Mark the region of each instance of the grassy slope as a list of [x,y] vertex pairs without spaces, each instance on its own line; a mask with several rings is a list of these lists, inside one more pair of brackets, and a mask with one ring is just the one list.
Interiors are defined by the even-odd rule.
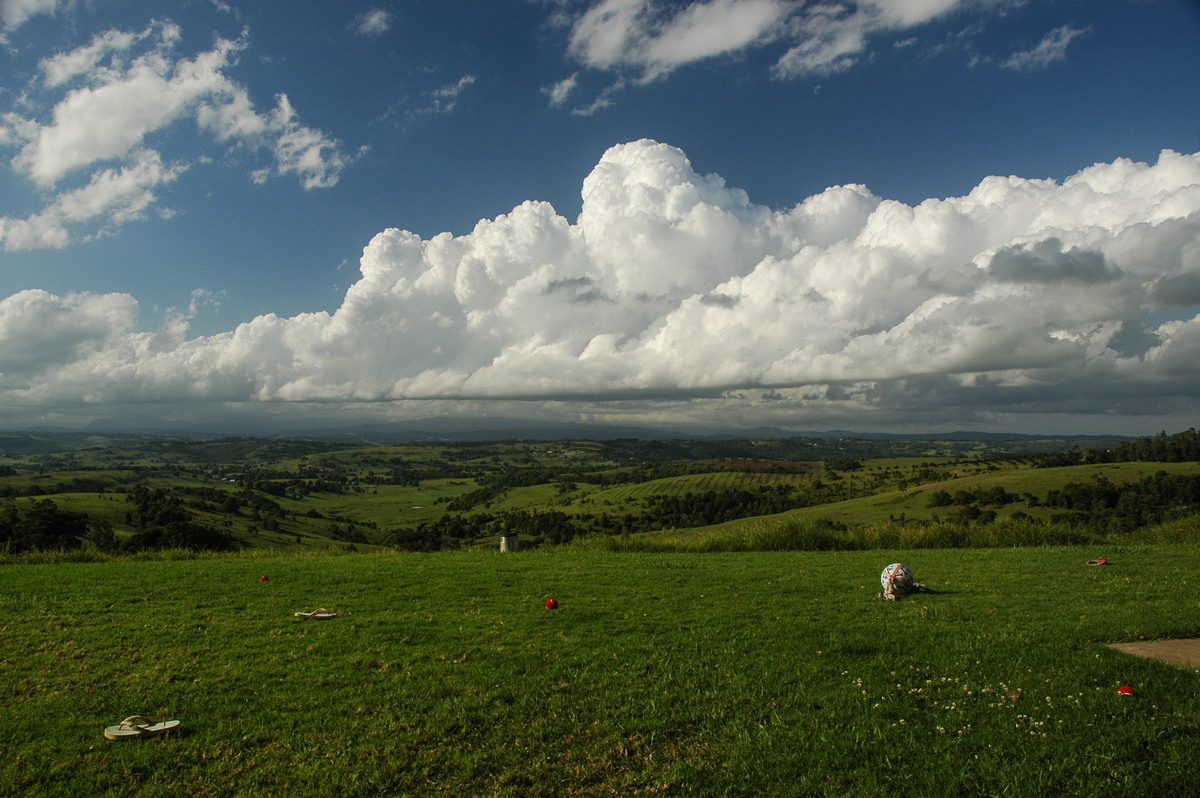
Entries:
[[[1161,546],[1092,551],[1069,548],[959,551],[695,555],[609,555],[568,551],[340,557],[232,557],[181,561],[5,566],[0,571],[1,651],[0,793],[8,795],[564,795],[896,795],[1180,795],[1192,789],[1200,703],[1195,674],[1115,653],[1102,642],[1198,634],[1194,547]],[[133,712],[182,720],[181,733],[160,739],[115,744],[102,739],[101,728]],[[890,604],[873,599],[882,565],[904,558],[937,593]],[[321,605],[341,614],[325,623],[298,621],[291,612]],[[1114,563],[1104,569],[1083,564],[1101,553]],[[1120,684],[1135,686],[1138,698],[1117,697]],[[540,607],[549,595],[562,601],[556,613]]]
[[[1164,470],[1171,473],[1200,473],[1200,464],[1123,463],[1034,470],[1014,460],[991,463],[922,458],[890,458],[865,461],[863,470],[831,476],[813,466],[812,472],[775,474],[758,471],[729,471],[673,477],[605,488],[580,482],[572,491],[561,491],[557,483],[513,489],[467,512],[476,513],[515,510],[560,510],[569,514],[606,514],[611,517],[640,512],[648,498],[717,490],[752,490],[763,485],[794,484],[802,489],[821,477],[827,490],[861,492],[863,486],[880,483],[874,496],[830,503],[765,518],[753,518],[687,531],[690,538],[738,534],[747,529],[793,519],[824,518],[851,525],[869,525],[900,518],[917,521],[951,517],[958,507],[928,507],[932,491],[984,490],[998,485],[1019,496],[1028,493],[1040,496],[1071,481],[1087,483],[1099,474],[1116,483]],[[347,544],[330,530],[354,520],[370,541],[385,542],[388,530],[436,520],[448,511],[445,502],[479,487],[473,478],[424,479],[419,487],[363,484],[345,494],[313,493],[301,500],[270,497],[291,513],[277,532],[269,531],[247,511],[235,516],[201,512],[198,520],[212,527],[227,529],[252,546],[277,549],[341,548]],[[473,473],[494,473],[509,467],[544,467],[566,463],[576,467],[615,465],[585,443],[561,442],[552,444],[508,443],[458,449],[451,447],[388,447],[325,452],[271,461],[271,472],[318,478],[325,467],[344,476],[365,479],[372,473],[385,474],[398,463],[411,466],[449,464],[474,469]],[[80,511],[111,524],[119,535],[132,533],[125,520],[130,508],[123,496],[134,480],[149,487],[200,486],[237,492],[238,488],[220,476],[173,471],[158,461],[158,475],[137,475],[130,470],[57,471],[0,478],[0,483],[22,489],[36,484],[48,490],[61,483],[69,492],[49,495],[62,509]],[[196,459],[240,455],[263,461],[272,448],[244,452],[247,441],[201,446],[176,445]],[[1056,511],[1019,502],[995,509],[1002,519],[1018,511],[1035,518],[1048,518]],[[912,478],[924,465],[955,477],[921,485]],[[85,481],[88,489],[70,488],[76,480]],[[663,540],[676,533],[649,533]],[[376,547],[358,542],[359,549],[369,550]]]
[[[1050,489],[1059,489],[1071,482],[1087,484],[1100,473],[1114,483],[1137,480],[1161,471],[1173,474],[1200,474],[1200,463],[1119,463],[1042,469],[1012,468],[966,474],[957,478],[909,487],[904,490],[885,490],[870,496],[790,511],[778,515],[745,519],[679,532],[649,533],[649,537],[666,539],[682,534],[696,538],[732,534],[769,524],[801,520],[827,519],[850,525],[877,524],[902,515],[909,520],[932,520],[935,516],[948,519],[958,507],[929,507],[929,496],[939,489],[953,494],[958,490],[981,491],[1000,486],[1019,497],[1029,493],[1043,498]],[[1035,518],[1049,518],[1059,510],[1044,507],[1032,508],[1020,502],[993,508],[1001,519],[1019,511]]]

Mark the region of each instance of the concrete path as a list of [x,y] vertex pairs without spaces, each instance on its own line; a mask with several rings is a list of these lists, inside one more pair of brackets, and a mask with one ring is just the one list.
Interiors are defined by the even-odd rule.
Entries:
[[1160,640],[1110,644],[1111,648],[1137,656],[1154,659],[1194,670],[1200,670],[1200,639],[1182,639],[1180,640]]

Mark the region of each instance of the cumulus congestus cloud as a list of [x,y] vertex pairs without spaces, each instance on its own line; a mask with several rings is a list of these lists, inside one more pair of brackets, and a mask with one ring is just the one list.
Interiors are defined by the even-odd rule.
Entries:
[[[0,303],[0,398],[10,403],[86,401],[371,401],[410,398],[632,398],[650,396],[712,396],[750,389],[778,404],[781,396],[839,398],[877,405],[920,402],[922,392],[935,391],[961,405],[994,400],[1000,390],[1051,403],[1124,394],[1193,398],[1200,346],[1200,156],[1164,151],[1154,165],[1121,160],[1092,166],[1063,181],[990,176],[965,196],[910,205],[880,198],[861,185],[836,186],[782,211],[765,208],[715,175],[697,173],[679,149],[645,140],[611,147],[582,184],[583,208],[574,224],[543,202],[529,201],[459,237],[443,234],[427,239],[397,228],[378,233],[363,250],[359,277],[335,312],[261,316],[219,335],[188,339],[185,329],[134,332],[135,302],[125,295],[20,293]],[[40,361],[21,353],[53,352]]]

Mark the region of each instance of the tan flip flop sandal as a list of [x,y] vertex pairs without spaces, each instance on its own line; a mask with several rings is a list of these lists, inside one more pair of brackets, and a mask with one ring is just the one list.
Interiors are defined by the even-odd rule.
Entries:
[[337,614],[322,608],[309,612],[298,612],[294,613],[295,616],[306,619],[321,620],[327,620],[336,617]]
[[173,720],[157,723],[151,723],[146,717],[138,715],[128,717],[116,725],[105,728],[104,735],[107,739],[114,740],[130,739],[158,735],[178,726],[181,721]]

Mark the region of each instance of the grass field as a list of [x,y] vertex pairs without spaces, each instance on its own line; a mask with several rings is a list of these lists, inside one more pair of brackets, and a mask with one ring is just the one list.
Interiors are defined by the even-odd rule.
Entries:
[[[721,554],[617,554],[574,550],[337,556],[231,556],[177,560],[7,565],[0,567],[0,720],[0,794],[17,796],[136,795],[706,795],[978,795],[1167,796],[1194,792],[1200,709],[1197,674],[1111,651],[1104,642],[1200,635],[1200,598],[1194,546]],[[879,570],[893,560],[904,560],[935,592],[892,603],[877,600]],[[101,729],[135,713],[182,723],[166,738],[107,742]],[[299,621],[292,612],[320,607],[339,612],[330,622]],[[1112,565],[1088,568],[1086,561],[1102,554]],[[562,602],[555,612],[542,608],[549,596]],[[1120,685],[1133,686],[1136,697],[1118,696]]]

